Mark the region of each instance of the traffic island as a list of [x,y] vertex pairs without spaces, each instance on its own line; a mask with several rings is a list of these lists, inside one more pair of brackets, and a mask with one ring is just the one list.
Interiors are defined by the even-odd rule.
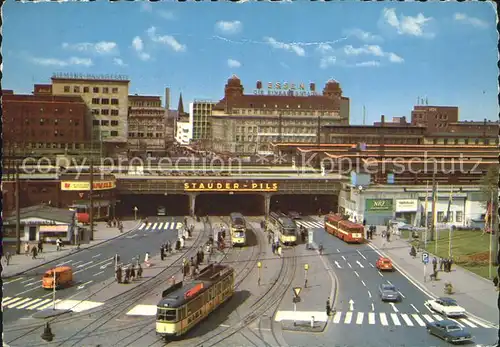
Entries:
[[327,325],[327,322],[316,322],[312,325],[311,326],[311,322],[301,321],[297,322],[289,321],[282,321],[281,324],[282,330],[294,331],[299,332],[320,333],[324,331]]
[[65,314],[73,312],[71,309],[47,309],[37,312],[30,317],[38,319],[43,319],[55,317]]

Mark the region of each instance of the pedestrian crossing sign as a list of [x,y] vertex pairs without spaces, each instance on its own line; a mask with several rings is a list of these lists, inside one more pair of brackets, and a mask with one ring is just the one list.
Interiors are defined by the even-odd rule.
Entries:
[[300,287],[294,287],[293,289],[295,296],[295,297],[299,297],[299,295],[301,291],[302,288]]

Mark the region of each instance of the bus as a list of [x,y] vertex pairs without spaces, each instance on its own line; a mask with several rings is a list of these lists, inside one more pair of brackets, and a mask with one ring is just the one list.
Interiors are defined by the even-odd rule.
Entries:
[[246,243],[246,223],[244,218],[241,213],[230,213],[230,225],[231,241],[233,246],[238,245],[243,247]]
[[268,225],[270,230],[276,235],[277,235],[280,242],[285,245],[296,245],[297,241],[297,226],[294,220],[293,220],[282,213],[271,212],[269,216],[269,221]]
[[347,243],[362,243],[365,241],[364,236],[364,226],[361,224],[354,223],[348,220],[343,219],[342,215],[336,214],[328,214],[325,219],[325,231],[337,237]]
[[183,336],[223,303],[233,296],[235,288],[234,277],[234,269],[228,266],[219,264],[211,264],[202,270],[193,280],[186,283],[180,282],[165,290],[162,294],[162,298],[157,305],[156,324],[156,334],[161,336],[167,341]]

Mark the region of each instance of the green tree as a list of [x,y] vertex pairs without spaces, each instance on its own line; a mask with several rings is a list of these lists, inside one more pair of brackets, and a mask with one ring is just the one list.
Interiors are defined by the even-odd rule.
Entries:
[[488,169],[487,173],[482,177],[481,182],[481,190],[482,200],[485,207],[486,207],[491,198],[493,192],[493,202],[492,215],[491,217],[493,221],[493,235],[494,233],[492,248],[492,258],[491,260],[493,264],[498,265],[497,259],[497,255],[499,247],[498,238],[498,220],[497,216],[498,212],[499,180],[499,165],[491,165]]

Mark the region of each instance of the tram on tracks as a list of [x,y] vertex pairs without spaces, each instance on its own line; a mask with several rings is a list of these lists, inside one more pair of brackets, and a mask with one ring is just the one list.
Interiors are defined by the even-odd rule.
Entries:
[[230,225],[231,241],[233,246],[244,246],[246,243],[246,223],[244,217],[241,213],[235,213],[230,213]]
[[333,235],[347,243],[362,243],[365,241],[364,234],[364,226],[361,224],[354,223],[348,220],[345,220],[342,215],[336,214],[330,214],[325,217],[325,231]]
[[176,339],[181,337],[194,327],[222,304],[232,297],[235,289],[234,278],[234,269],[226,265],[212,264],[202,270],[196,278],[188,283],[179,282],[163,292],[161,301],[157,304],[156,325],[156,334],[161,336],[167,341]]
[[288,245],[297,245],[297,226],[294,220],[282,213],[272,212],[269,215],[269,229],[276,235],[278,235],[278,238],[281,244]]

